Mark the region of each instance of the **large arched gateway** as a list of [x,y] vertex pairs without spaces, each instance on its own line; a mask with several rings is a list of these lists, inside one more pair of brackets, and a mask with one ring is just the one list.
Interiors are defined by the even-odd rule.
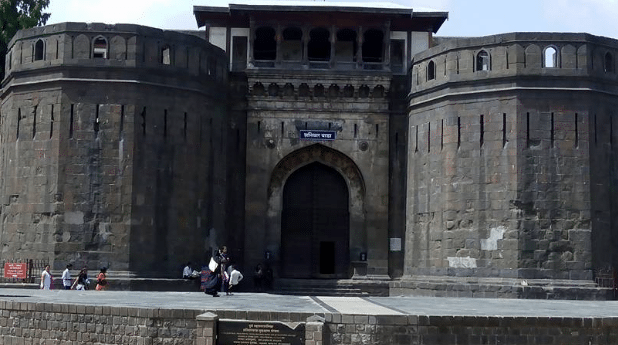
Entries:
[[317,278],[336,277],[347,278],[349,269],[349,193],[345,180],[337,171],[323,164],[315,162],[307,165],[294,172],[287,180],[283,192],[283,205],[281,221],[282,270],[283,276],[297,278]]
[[276,269],[280,276],[292,278],[349,278],[352,274],[351,262],[363,252],[367,252],[364,204],[364,183],[358,167],[350,158],[338,151],[320,144],[315,144],[290,153],[279,162],[273,171],[268,191],[269,203],[267,229],[266,233],[267,249],[274,253]]

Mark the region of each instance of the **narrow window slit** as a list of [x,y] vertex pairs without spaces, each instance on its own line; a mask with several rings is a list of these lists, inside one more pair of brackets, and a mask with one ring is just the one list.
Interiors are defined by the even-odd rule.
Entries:
[[575,124],[574,122],[575,128],[575,147],[577,148],[579,147],[579,143],[578,141],[579,137],[578,132],[578,113],[575,113]]
[[598,134],[597,127],[597,116],[598,115],[594,114],[593,121],[594,121],[593,126],[594,124],[594,144],[597,145],[598,141],[598,137],[597,132]]
[[554,129],[554,114],[552,111],[550,122],[551,122],[550,137],[550,147],[554,147],[555,134]]
[[74,122],[74,104],[71,104],[70,107],[70,114],[69,133],[69,138],[73,138]]
[[146,107],[143,107],[143,109],[141,113],[142,123],[142,133],[145,137],[146,133],[146,117],[147,113],[146,111]]
[[53,136],[54,118],[54,105],[52,104],[51,103],[50,121],[50,133],[49,137],[51,140]]
[[164,109],[163,127],[163,137],[166,138],[167,138],[168,116],[168,110],[166,109]]
[[183,138],[186,142],[187,138],[187,112],[184,112],[183,132]]
[[95,137],[96,138],[98,137],[99,127],[99,111],[100,105],[98,104],[96,104],[95,115],[94,129]]
[[506,134],[507,136],[507,127],[506,129],[507,124],[506,117],[506,113],[503,113],[502,116],[502,120],[503,124],[502,129],[502,140],[503,148],[506,144],[507,140]]
[[17,117],[17,122],[16,135],[16,139],[19,139],[20,131],[21,114],[21,110],[22,109],[18,108]]
[[416,126],[415,129],[415,152],[418,152],[418,126]]
[[[284,126],[284,122],[282,120],[281,125],[281,138],[285,137],[284,136],[284,132],[285,128]],[[329,130],[331,125],[329,122]]]
[[530,146],[530,114],[531,113],[527,112],[526,117],[526,147],[529,148]]
[[610,141],[610,148],[613,149],[613,119],[610,114],[609,120],[610,128],[609,143]]
[[358,130],[357,124],[354,124],[354,138],[357,138]]
[[440,147],[441,145],[441,150],[443,150],[444,144],[444,119],[442,119],[441,122],[441,140]]
[[431,142],[431,123],[428,123],[427,140],[427,150],[428,154],[430,152]]
[[36,135],[37,115],[37,106],[34,106],[33,117],[32,137],[34,140]]
[[119,136],[119,140],[121,140],[123,139],[124,123],[124,115],[125,117],[124,110],[124,105],[121,105],[120,112],[120,121]]
[[379,134],[379,124],[376,124],[375,127],[375,137],[377,138]]
[[484,115],[480,115],[479,123],[480,125],[480,137],[479,139],[480,147],[482,147],[484,143]]

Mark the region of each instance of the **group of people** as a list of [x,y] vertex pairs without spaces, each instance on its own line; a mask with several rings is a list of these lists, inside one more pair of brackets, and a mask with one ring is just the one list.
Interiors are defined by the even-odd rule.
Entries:
[[[62,274],[62,282],[65,290],[88,290],[90,285],[90,281],[88,277],[87,267],[83,267],[75,280],[72,280],[70,270],[72,268],[72,264],[67,264],[65,269]],[[50,272],[50,266],[46,265],[41,275],[41,279],[40,288],[44,290],[49,290],[53,288],[53,278]],[[97,281],[96,290],[104,290],[107,285],[107,274],[106,276],[107,268],[103,266],[97,276]]]
[[[224,292],[230,296],[244,276],[235,266],[230,264],[231,260],[228,254],[228,250],[226,246],[222,246],[218,250],[211,258],[207,269],[202,269],[205,275],[202,279],[202,287],[205,293],[217,298],[220,292]],[[255,268],[253,280],[255,290],[259,292],[272,289],[273,279],[273,273],[271,268],[267,265],[258,264]],[[192,269],[191,262],[188,262],[183,270],[183,278],[188,279],[194,279],[199,277],[199,272]]]
[[220,292],[224,292],[228,295],[231,295],[235,288],[243,278],[243,274],[238,271],[234,265],[230,265],[230,258],[229,258],[226,246],[222,246],[211,259],[209,265],[208,264],[209,269],[204,286],[204,292],[213,296],[214,297],[218,297]]

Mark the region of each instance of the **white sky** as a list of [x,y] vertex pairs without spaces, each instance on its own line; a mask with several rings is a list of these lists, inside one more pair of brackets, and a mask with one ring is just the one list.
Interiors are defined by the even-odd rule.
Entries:
[[[393,2],[416,8],[432,8],[449,12],[449,19],[437,33],[441,36],[479,36],[518,31],[585,32],[618,39],[618,0],[519,0],[515,1],[493,0],[397,0]],[[164,29],[198,29],[193,12],[193,5],[210,6],[227,5],[227,0],[51,0],[48,10],[51,14],[48,24],[70,21],[77,22],[130,23],[144,25]]]

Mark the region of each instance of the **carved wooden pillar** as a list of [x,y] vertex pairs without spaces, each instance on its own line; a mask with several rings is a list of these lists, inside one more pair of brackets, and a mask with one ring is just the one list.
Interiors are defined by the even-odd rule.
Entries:
[[329,67],[332,68],[335,66],[335,57],[336,37],[336,26],[332,24],[330,31],[330,46],[331,46],[329,62]]
[[384,56],[383,65],[383,69],[390,69],[391,44],[390,35],[390,24],[391,24],[390,20],[387,20],[384,26],[383,52]]
[[281,44],[283,37],[282,32],[282,28],[280,24],[278,24],[276,30],[275,37],[276,45],[276,49],[275,66],[280,66],[280,63],[282,59]]
[[357,69],[363,69],[362,53],[362,49],[364,37],[363,26],[358,26],[357,43],[358,47],[356,59],[357,61]]
[[302,60],[301,64],[304,66],[308,67],[309,62],[308,59],[308,45],[310,38],[310,27],[306,26],[302,26],[302,41],[303,47],[302,56]]
[[254,48],[253,50],[255,39],[255,22],[253,17],[251,17],[250,20],[250,31],[248,41],[248,47],[247,47],[249,54],[249,67],[253,67],[255,66],[254,55]]

